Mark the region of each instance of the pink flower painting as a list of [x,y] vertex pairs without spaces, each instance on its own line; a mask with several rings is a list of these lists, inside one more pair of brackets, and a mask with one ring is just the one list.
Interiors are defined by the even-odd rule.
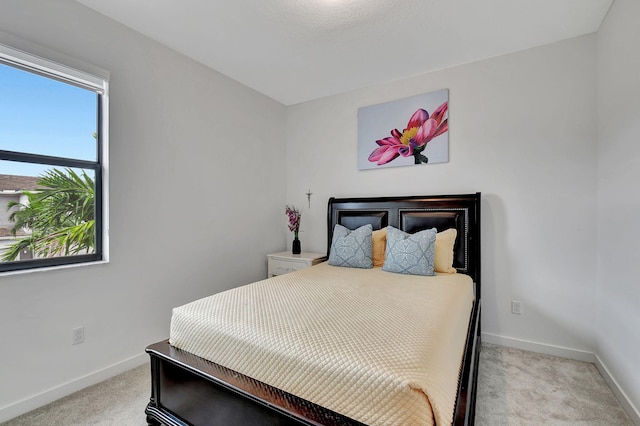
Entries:
[[[415,164],[428,164],[430,160],[425,151],[436,138],[448,132],[448,91],[444,90],[446,97],[444,101],[437,103],[430,114],[428,107],[418,107],[409,111],[414,111],[408,120],[405,128],[401,131],[393,127],[389,132],[391,136],[375,139],[374,149],[369,148],[369,154],[366,160],[372,166],[362,167],[363,159],[359,159],[361,168],[369,168],[387,165],[397,159],[407,158],[413,160],[409,162],[403,161],[402,165]],[[369,112],[375,117],[377,121],[369,120],[378,127],[378,120],[383,120],[387,117],[391,116],[394,111],[392,104],[383,104],[383,108]],[[443,161],[448,161],[448,137],[438,143],[439,151],[445,150],[446,159]],[[363,141],[360,137],[360,144],[366,143],[371,147],[371,139]],[[411,99],[409,105],[417,103],[422,99]],[[443,162],[441,151],[437,162]],[[366,133],[367,129],[360,128],[359,132]],[[400,104],[405,111],[408,107]],[[365,120],[369,117],[365,115]],[[440,99],[444,98],[441,94]],[[405,117],[412,113],[409,112]],[[364,155],[361,151],[360,156]]]

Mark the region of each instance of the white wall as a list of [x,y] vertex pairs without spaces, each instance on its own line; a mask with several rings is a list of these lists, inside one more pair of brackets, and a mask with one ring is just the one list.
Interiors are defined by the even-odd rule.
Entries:
[[15,209],[15,207],[10,211],[6,208],[10,202],[20,202],[21,198],[21,193],[9,192],[4,193],[0,190],[0,227],[6,228],[8,229],[12,228],[13,223],[8,218]]
[[640,288],[638,276],[640,229],[640,192],[637,187],[640,180],[640,64],[640,27],[637,22],[640,15],[640,2],[633,0],[615,0],[598,34],[598,256],[597,279],[597,353],[637,409],[640,409],[640,376],[638,363],[640,359]]
[[[326,250],[326,200],[331,196],[427,195],[432,194],[482,192],[483,331],[498,339],[513,338],[593,353],[594,341],[596,226],[596,46],[594,34],[574,39],[302,104],[287,108],[287,202],[304,205],[301,239],[304,249],[322,252]],[[362,171],[357,170],[357,108],[436,90],[450,89],[450,159],[448,163]],[[510,314],[511,299],[523,301],[523,315]],[[305,192],[313,191],[311,210],[307,208]],[[382,57],[381,66],[392,66]]]
[[[97,378],[101,374],[112,374],[122,364],[145,361],[144,346],[167,337],[171,307],[221,290],[266,277],[266,253],[285,248],[283,207],[285,203],[284,141],[285,107],[132,31],[70,0],[3,0],[0,15],[0,44],[20,43],[11,34],[111,72],[110,175],[111,218],[111,263],[103,265],[0,277],[0,422],[51,398]],[[86,326],[86,343],[71,346],[71,329]]]
[[[283,204],[292,203],[304,208],[301,237],[304,251],[326,251],[326,203],[329,196],[402,195],[483,192],[483,330],[496,338],[516,339],[598,353],[637,407],[640,397],[635,364],[638,351],[638,287],[632,271],[639,227],[633,220],[640,200],[636,193],[639,127],[638,30],[631,19],[640,12],[634,0],[617,0],[597,37],[591,35],[286,108],[87,9],[70,0],[4,0],[0,17],[0,29],[111,71],[111,264],[0,277],[0,331],[4,339],[0,356],[0,421],[72,388],[129,361],[140,362],[144,345],[166,337],[171,306],[262,277],[266,272],[264,253],[282,250],[286,238]],[[450,163],[366,171],[357,171],[357,108],[443,88],[450,88]],[[71,328],[85,325],[87,342],[71,347]],[[510,314],[510,299],[523,301],[523,316]],[[0,33],[0,42],[11,44],[12,36]],[[173,240],[170,250],[157,241]],[[308,209],[306,191],[314,192]]]

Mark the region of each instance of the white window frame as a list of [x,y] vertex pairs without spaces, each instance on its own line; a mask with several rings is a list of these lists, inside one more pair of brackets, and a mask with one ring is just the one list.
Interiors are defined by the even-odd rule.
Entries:
[[[100,186],[101,199],[97,203],[101,208],[101,242],[100,255],[90,260],[83,260],[83,256],[70,256],[58,263],[54,260],[49,262],[43,262],[39,260],[10,262],[14,267],[4,271],[0,271],[0,275],[4,275],[104,263],[108,263],[109,259],[109,73],[92,66],[50,51],[39,46],[29,44],[30,48],[37,51],[42,56],[37,56],[15,48],[0,43],[0,63],[38,74],[46,77],[93,91],[100,96],[100,102],[98,106],[100,113],[97,132],[99,136],[99,158],[101,177],[95,180],[95,184]],[[74,68],[59,63],[65,60],[74,64]],[[82,68],[91,70],[91,73],[77,69],[79,63]]]

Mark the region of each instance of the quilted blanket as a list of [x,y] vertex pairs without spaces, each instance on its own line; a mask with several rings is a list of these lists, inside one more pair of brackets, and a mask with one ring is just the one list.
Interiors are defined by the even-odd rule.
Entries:
[[367,269],[341,268],[324,263],[300,271],[272,278],[210,296],[173,309],[169,342],[174,346],[367,424],[376,425],[446,425],[452,421],[467,330],[473,299],[472,278],[462,274],[441,274],[431,277],[396,274],[383,271],[379,268]]

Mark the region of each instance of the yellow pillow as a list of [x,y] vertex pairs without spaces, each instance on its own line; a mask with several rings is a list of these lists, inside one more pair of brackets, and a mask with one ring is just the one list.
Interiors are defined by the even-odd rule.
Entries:
[[385,228],[378,230],[372,232],[372,255],[373,267],[380,267],[384,265],[385,258],[387,230],[385,226]]
[[[455,241],[457,236],[457,232],[455,228],[451,228],[444,231],[437,233],[436,237],[434,253],[434,268],[435,272],[451,273],[455,273],[457,272],[453,265],[453,252]],[[375,239],[374,241],[374,251],[375,249]]]

